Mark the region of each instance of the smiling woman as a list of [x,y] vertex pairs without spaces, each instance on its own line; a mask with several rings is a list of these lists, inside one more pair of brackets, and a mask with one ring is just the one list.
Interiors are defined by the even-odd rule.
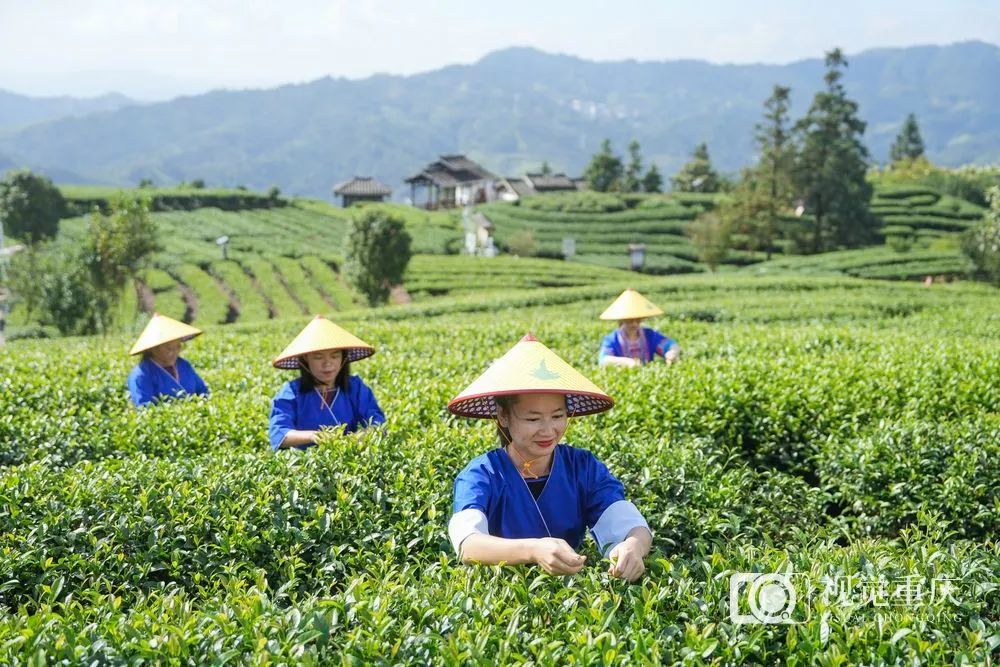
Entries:
[[356,375],[350,375],[350,362],[367,358],[376,352],[373,347],[321,316],[316,316],[272,363],[277,368],[299,370],[300,378],[285,383],[273,399],[269,432],[271,449],[306,448],[317,444],[322,429],[337,429],[347,434],[385,422],[385,417],[370,388]]
[[577,553],[588,527],[603,554],[611,560],[609,574],[632,582],[641,577],[652,538],[649,527],[637,508],[625,498],[624,487],[592,453],[561,443],[569,417],[603,412],[613,407],[613,400],[532,336],[528,335],[447,405],[451,412],[464,416],[496,419],[499,447],[472,460],[456,478],[454,490],[454,514],[449,524],[449,534],[456,551],[464,563],[507,564],[535,563],[551,574],[569,575],[580,572],[587,558]]

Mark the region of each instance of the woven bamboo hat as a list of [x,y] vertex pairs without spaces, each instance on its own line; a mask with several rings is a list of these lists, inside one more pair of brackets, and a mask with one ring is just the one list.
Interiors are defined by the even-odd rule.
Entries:
[[144,352],[163,344],[178,340],[183,342],[191,339],[203,333],[201,330],[189,325],[158,313],[153,313],[152,317],[130,350],[129,354],[134,355]]
[[322,316],[317,315],[272,362],[273,367],[284,369],[299,369],[299,356],[313,352],[325,350],[344,350],[345,360],[353,362],[370,356],[376,352],[373,347]]
[[606,411],[614,405],[613,399],[529,333],[501,358],[497,360],[461,393],[449,402],[448,409],[456,415],[478,418],[494,418],[497,412],[496,396],[536,393],[541,394],[565,394],[568,414],[573,417]]
[[628,288],[599,316],[603,320],[616,320],[639,319],[663,315],[664,312],[634,289]]

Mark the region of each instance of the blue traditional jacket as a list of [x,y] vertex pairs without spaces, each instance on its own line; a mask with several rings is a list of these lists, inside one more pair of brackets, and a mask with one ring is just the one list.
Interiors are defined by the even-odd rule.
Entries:
[[189,362],[179,356],[175,364],[178,376],[177,380],[163,368],[150,359],[144,359],[130,371],[127,381],[130,398],[137,407],[159,402],[161,399],[192,395],[207,395],[209,391],[207,385],[195,371]]
[[[639,360],[643,363],[649,363],[656,355],[664,356],[669,349],[677,344],[674,340],[651,328],[642,327],[641,331],[646,344],[645,355]],[[617,329],[604,337],[599,353],[599,360],[605,356],[628,357],[628,344],[621,329]]]
[[536,501],[527,484],[505,450],[498,447],[472,460],[457,476],[454,486],[454,514],[448,529],[454,546],[460,554],[461,542],[475,532],[511,539],[551,537],[564,539],[574,549],[579,549],[588,528],[604,554],[624,538],[631,529],[637,526],[649,527],[633,504],[625,500],[624,487],[593,454],[586,450],[562,444],[556,446],[548,481]]
[[[385,417],[370,388],[357,375],[350,375],[345,390],[338,388],[329,406],[325,406],[318,391],[301,392],[301,379],[295,379],[284,384],[273,399],[270,417],[269,435],[271,447],[277,451],[289,430],[318,430],[322,427],[342,426],[345,433],[350,433],[372,425],[385,423]],[[302,445],[300,450],[312,445]]]

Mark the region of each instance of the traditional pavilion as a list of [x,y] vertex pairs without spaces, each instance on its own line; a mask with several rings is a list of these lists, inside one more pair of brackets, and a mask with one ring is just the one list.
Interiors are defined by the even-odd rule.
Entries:
[[333,191],[336,196],[342,197],[342,205],[346,208],[357,202],[381,202],[392,194],[392,188],[372,177],[362,177],[356,176],[352,179],[340,183],[334,186]]

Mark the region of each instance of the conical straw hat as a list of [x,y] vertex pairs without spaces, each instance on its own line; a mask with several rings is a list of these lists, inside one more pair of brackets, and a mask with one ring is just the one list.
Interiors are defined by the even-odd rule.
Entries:
[[664,314],[662,310],[640,294],[636,290],[628,288],[599,316],[603,320],[615,320],[638,319],[657,316]]
[[375,351],[373,347],[322,316],[317,315],[272,362],[274,368],[295,369],[301,367],[297,358],[311,352],[340,349],[344,350],[346,360],[352,362],[371,356]]
[[165,343],[177,340],[186,341],[201,334],[201,330],[189,325],[158,313],[153,313],[152,317],[130,350],[129,354],[134,355],[151,349]]
[[453,413],[461,416],[481,418],[494,418],[497,408],[494,398],[498,396],[532,393],[565,395],[569,415],[576,416],[598,413],[609,409],[615,404],[613,399],[530,334],[526,334],[509,352],[495,362],[461,393],[449,402],[448,409]]

